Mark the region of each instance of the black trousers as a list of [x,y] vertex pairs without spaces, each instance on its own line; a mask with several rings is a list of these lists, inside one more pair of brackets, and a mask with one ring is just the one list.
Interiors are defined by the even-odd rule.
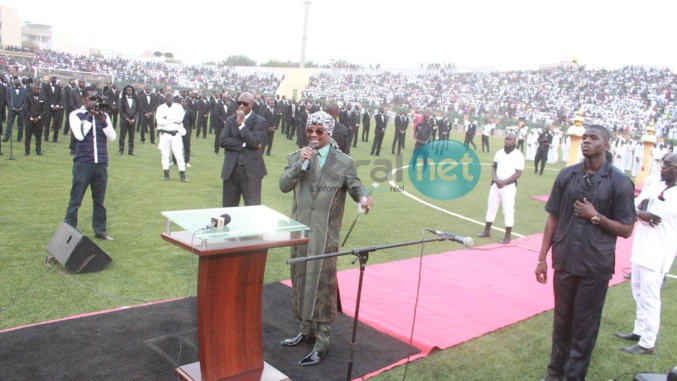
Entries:
[[518,139],[516,147],[516,149],[519,149],[523,154],[524,148],[524,139]]
[[484,152],[484,147],[486,144],[487,152],[490,152],[489,143],[489,136],[485,135],[482,135],[482,152]]
[[473,147],[473,150],[476,150],[476,145],[473,140],[474,139],[474,135],[470,135],[466,134],[465,138],[464,145],[468,149],[471,143]]
[[371,153],[372,154],[380,155],[380,151],[384,134],[384,132],[380,132],[376,131],[372,146]]
[[404,132],[400,133],[401,132],[396,130],[395,133],[391,151],[394,155],[395,151],[395,147],[397,147],[397,154],[401,153],[401,149],[403,148],[404,138]]
[[124,152],[125,146],[125,140],[129,135],[129,142],[128,147],[129,153],[134,153],[134,144],[135,124],[130,124],[126,120],[122,120],[120,127],[119,150],[120,152]]
[[261,205],[261,179],[257,180],[250,180],[247,175],[244,165],[236,164],[229,178],[223,181],[222,207],[238,207],[242,197],[245,206]]
[[265,142],[262,148],[262,152],[265,152],[266,155],[270,155],[271,150],[275,134],[275,130],[269,131],[271,130],[267,131],[267,137]]
[[543,146],[544,145],[539,145],[537,152],[535,156],[535,173],[538,173],[539,162],[541,163],[541,167],[540,172],[542,174],[544,170],[547,160],[549,147]]
[[369,124],[365,124],[362,129],[362,141],[367,142],[368,142],[369,136],[370,127]]
[[355,126],[353,127],[352,146],[356,148],[356,145],[359,133],[359,126]]
[[41,152],[41,136],[43,128],[42,127],[42,120],[35,123],[31,122],[27,117],[27,121],[25,131],[25,153],[30,153],[30,149],[31,139],[34,135],[36,143],[36,153]]
[[609,283],[610,275],[579,276],[563,271],[555,271],[553,284],[555,300],[551,360],[547,370],[550,375],[563,376],[570,380],[585,380],[600,326],[602,312]]
[[215,134],[214,141],[214,152],[218,154],[219,153],[220,145],[220,136],[224,126],[220,126],[216,125],[214,129]]
[[206,138],[207,130],[207,126],[208,118],[204,118],[204,116],[203,115],[199,115],[197,123],[196,132],[196,137],[200,138],[199,137],[201,132],[202,132],[203,138]]
[[155,142],[155,122],[154,117],[152,114],[149,119],[144,116],[146,115],[141,115],[139,119],[140,121],[140,128],[141,142],[145,142],[145,136],[147,132],[150,137],[151,143],[154,144]]

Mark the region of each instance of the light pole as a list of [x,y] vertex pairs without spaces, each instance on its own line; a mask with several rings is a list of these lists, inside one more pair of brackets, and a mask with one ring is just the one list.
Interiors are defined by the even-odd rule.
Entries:
[[305,65],[305,57],[307,38],[308,40],[307,33],[308,21],[309,9],[310,1],[305,1],[305,7],[304,24],[303,28],[302,37],[301,36],[302,41],[301,54],[299,67],[304,69]]

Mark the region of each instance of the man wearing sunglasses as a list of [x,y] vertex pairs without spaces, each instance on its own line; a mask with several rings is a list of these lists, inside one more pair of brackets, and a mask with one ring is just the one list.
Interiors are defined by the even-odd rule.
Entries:
[[245,206],[261,205],[261,190],[262,178],[268,173],[263,159],[261,147],[266,138],[267,130],[267,123],[264,118],[252,112],[254,97],[250,92],[245,92],[240,95],[237,103],[238,107],[236,113],[226,119],[225,125],[220,135],[220,146],[226,150],[221,176],[223,180],[223,190],[222,201],[223,207],[238,207],[242,197]]
[[[288,164],[279,181],[280,190],[285,193],[293,191],[292,211],[294,219],[310,227],[309,240],[308,245],[299,245],[291,247],[291,258],[308,257],[338,251],[341,221],[343,216],[346,194],[359,204],[359,211],[368,212],[373,205],[373,201],[358,177],[353,160],[329,143],[335,124],[334,117],[321,111],[310,115],[306,124],[306,132],[309,142],[309,146],[288,155]],[[335,320],[339,308],[336,257],[329,259],[313,260],[291,266],[292,292],[292,314],[301,320],[300,333],[294,337],[280,342],[285,346],[295,346],[305,342],[314,341],[314,349],[299,361],[299,365],[307,366],[317,364],[327,356],[330,336],[329,327]]]
[[628,238],[632,233],[636,216],[634,205],[634,186],[629,178],[606,160],[605,153],[609,148],[609,132],[604,126],[591,125],[583,132],[581,148],[585,161],[560,170],[545,208],[549,214],[544,231],[542,244],[535,273],[537,282],[547,284],[547,253],[552,247],[553,286],[555,301],[551,357],[547,375],[542,381],[585,380],[599,330],[602,312],[609,282],[614,272],[616,240],[618,236]]
[[636,228],[632,251],[632,275],[631,279],[632,291],[637,308],[633,331],[625,334],[616,332],[613,336],[638,343],[629,347],[620,348],[621,352],[637,355],[654,353],[654,346],[659,331],[661,306],[660,291],[665,275],[671,268],[677,249],[677,191],[675,184],[677,180],[677,154],[670,154],[661,161],[660,181],[655,181],[644,186],[641,193],[635,200],[635,204],[638,209],[637,216],[640,222]]

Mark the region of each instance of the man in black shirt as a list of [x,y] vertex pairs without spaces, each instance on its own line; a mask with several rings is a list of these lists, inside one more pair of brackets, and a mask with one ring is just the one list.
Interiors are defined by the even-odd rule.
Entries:
[[[553,138],[550,132],[550,128],[548,126],[545,131],[539,135],[537,140],[538,144],[538,148],[535,157],[535,174],[537,173],[542,176],[548,156],[549,149],[552,142]],[[541,167],[540,172],[538,172],[539,162],[541,163]]]
[[547,376],[541,381],[572,380],[581,380],[585,379],[600,326],[601,316],[609,281],[614,271],[616,240],[618,236],[627,238],[631,235],[636,217],[634,202],[634,186],[631,180],[605,159],[605,152],[609,146],[609,134],[604,126],[592,125],[586,129],[582,139],[583,162],[564,168],[557,177],[545,209],[549,213],[544,232],[542,244],[535,273],[537,281],[543,284],[547,283],[547,270],[546,255],[552,246],[552,264],[554,271],[554,285],[555,303],[551,358]]

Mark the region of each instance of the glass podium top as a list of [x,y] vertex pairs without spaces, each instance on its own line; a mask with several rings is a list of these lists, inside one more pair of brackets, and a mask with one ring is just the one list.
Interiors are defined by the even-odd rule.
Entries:
[[[160,213],[167,219],[167,231],[169,235],[171,222],[177,225],[182,229],[194,234],[196,239],[203,241],[218,239],[236,238],[303,231],[310,230],[308,227],[294,220],[263,205],[255,206],[171,211],[164,211]],[[213,217],[218,217],[224,215],[230,216],[230,222],[222,228],[211,228],[205,229],[211,222]],[[223,218],[228,221],[228,216]]]

